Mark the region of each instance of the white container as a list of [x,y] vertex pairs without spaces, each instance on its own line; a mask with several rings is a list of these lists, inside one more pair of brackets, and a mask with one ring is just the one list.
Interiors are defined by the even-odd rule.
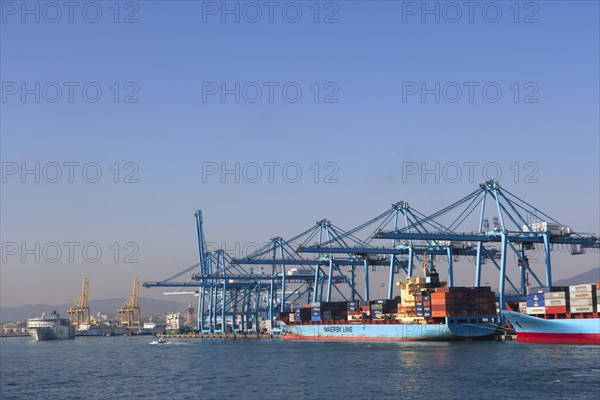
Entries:
[[520,302],[518,303],[519,305],[519,309],[522,313],[523,312],[527,309],[527,302]]
[[578,307],[571,307],[571,313],[591,313],[594,311],[594,307],[590,306],[580,306]]
[[592,299],[597,296],[594,296],[593,292],[589,291],[590,292],[575,292],[571,293],[569,297],[570,297],[571,300],[576,299]]
[[527,310],[527,314],[531,315],[544,314],[545,314],[545,307],[528,307]]
[[591,299],[576,299],[570,301],[570,305],[571,307],[588,306],[593,306],[594,304],[593,300]]
[[545,306],[566,306],[566,299],[562,298],[564,299],[546,299],[545,302]]
[[600,313],[600,304],[598,304],[597,307],[597,312]]
[[535,223],[531,224],[532,230],[534,232],[548,232],[552,235],[557,235],[561,234],[561,225],[557,224],[558,223],[546,222],[542,222],[540,223]]
[[545,299],[564,299],[568,297],[566,292],[548,292],[546,293],[545,294]]
[[569,286],[569,291],[572,295],[575,292],[593,292],[591,291],[596,289],[594,284],[584,284],[582,285],[577,285]]

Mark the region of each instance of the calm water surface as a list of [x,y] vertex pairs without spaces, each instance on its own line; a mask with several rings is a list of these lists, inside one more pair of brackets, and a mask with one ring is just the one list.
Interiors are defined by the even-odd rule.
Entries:
[[596,346],[560,346],[491,342],[461,343],[382,343],[288,342],[277,340],[172,339],[166,344],[153,344],[153,337],[78,338],[73,341],[62,341],[34,343],[30,339],[12,338],[0,339],[0,399],[225,399],[229,398],[246,399],[478,399],[491,398],[514,399],[597,399],[600,392],[600,348]]

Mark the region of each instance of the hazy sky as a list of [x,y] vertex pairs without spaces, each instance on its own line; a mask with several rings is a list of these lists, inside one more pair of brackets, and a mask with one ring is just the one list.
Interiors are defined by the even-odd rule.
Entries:
[[[394,201],[405,200],[424,214],[431,213],[473,191],[481,181],[498,176],[503,186],[579,232],[599,232],[599,5],[596,1],[478,2],[468,6],[461,2],[339,1],[335,2],[227,2],[171,1],[89,2],[1,2],[1,53],[2,109],[0,118],[2,171],[1,212],[1,306],[71,302],[77,297],[83,275],[91,278],[91,298],[128,297],[134,276],[146,281],[163,279],[198,261],[193,210],[203,209],[207,238],[238,255],[247,243],[263,242],[274,236],[292,237],[325,217],[347,230],[387,209]],[[554,261],[554,279],[568,277],[600,265],[598,254],[571,257],[559,252]],[[456,283],[472,284],[472,267],[456,270]],[[143,289],[142,296],[161,297],[161,289]],[[483,281],[497,280],[491,269]]]

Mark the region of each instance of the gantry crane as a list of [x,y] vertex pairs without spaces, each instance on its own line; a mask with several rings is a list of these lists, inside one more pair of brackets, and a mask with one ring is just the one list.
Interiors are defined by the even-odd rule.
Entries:
[[139,329],[141,324],[141,316],[139,304],[139,295],[140,283],[139,279],[135,278],[133,286],[132,295],[126,300],[121,308],[117,310],[120,315],[121,323],[122,326],[126,326],[131,329],[131,328],[135,328]]
[[90,309],[88,305],[89,278],[83,278],[81,295],[80,296],[67,311],[71,322],[76,328],[83,324],[90,324],[91,317],[90,314]]
[[[267,244],[243,258],[232,258],[223,250],[210,252],[206,249],[201,210],[195,213],[198,240],[199,262],[162,281],[144,283],[144,287],[178,287],[177,294],[196,294],[198,298],[198,330],[209,333],[222,333],[229,326],[234,330],[246,332],[259,329],[259,319],[272,321],[279,314],[289,311],[293,305],[331,300],[335,290],[343,300],[371,300],[369,272],[389,267],[387,298],[393,298],[395,277],[402,270],[412,278],[415,261],[423,258],[424,268],[431,271],[436,258],[448,260],[448,286],[454,286],[454,262],[473,260],[475,265],[475,286],[481,286],[482,265],[489,263],[499,271],[499,295],[502,308],[509,297],[505,292],[507,282],[519,297],[526,295],[525,280],[529,273],[539,286],[552,286],[550,254],[553,246],[569,246],[572,255],[600,250],[600,242],[596,235],[574,232],[527,202],[500,188],[498,182],[488,181],[467,196],[430,215],[419,212],[403,201],[393,204],[389,210],[347,232],[324,218],[304,232],[288,240],[278,237],[271,239]],[[530,265],[525,251],[533,251],[536,246],[543,247],[545,257],[546,283],[542,283]],[[512,251],[517,256],[521,282],[520,288],[509,279],[508,257]],[[198,271],[186,281],[173,280],[194,270]],[[381,239],[392,240],[387,246],[376,244]],[[365,287],[363,295],[356,289],[359,283]],[[356,276],[359,268],[364,271],[364,276]],[[181,291],[185,288],[193,288],[194,292]],[[489,224],[489,217],[493,218],[493,228]],[[301,253],[313,253],[312,257]]]

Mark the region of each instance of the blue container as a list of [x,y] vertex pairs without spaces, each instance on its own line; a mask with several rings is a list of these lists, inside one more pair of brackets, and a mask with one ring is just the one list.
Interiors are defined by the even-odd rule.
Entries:
[[347,310],[350,311],[358,311],[359,307],[359,302],[355,301],[351,301],[347,302]]
[[534,293],[536,294],[531,294],[527,295],[527,300],[542,301],[544,300],[545,295],[542,293]]
[[320,316],[316,316],[314,315],[311,317],[311,321],[315,322],[319,322],[321,321],[321,317]]
[[537,301],[528,299],[527,302],[527,307],[543,307],[544,305],[544,301]]
[[535,293],[539,294],[549,292],[553,291],[551,290],[553,289],[546,287],[536,287],[534,288],[530,288],[530,293],[534,294]]

